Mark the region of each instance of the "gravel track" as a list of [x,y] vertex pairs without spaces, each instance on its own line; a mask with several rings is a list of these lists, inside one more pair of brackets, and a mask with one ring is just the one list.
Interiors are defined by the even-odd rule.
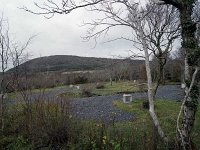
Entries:
[[[122,121],[133,120],[135,119],[135,115],[125,112],[122,111],[113,106],[113,101],[122,101],[122,94],[116,94],[118,95],[106,96],[102,96],[86,98],[77,99],[72,102],[74,116],[78,118],[83,120],[88,119],[100,121],[112,122],[113,120],[118,121]],[[178,101],[182,100],[184,96],[184,92],[180,87],[179,85],[167,85],[163,86],[159,86],[157,94],[156,97],[157,99],[172,100]],[[147,97],[147,93],[133,93],[132,96],[133,96],[133,100],[136,99],[143,99]]]
[[111,122],[114,120],[117,121],[121,121],[132,120],[136,117],[135,116],[129,113],[125,112],[122,111],[113,106],[113,101],[118,101],[121,99],[122,95],[118,95],[120,94],[116,95],[108,96],[103,96],[93,97],[75,100],[73,101],[72,105],[74,109],[73,108],[73,113],[75,116],[76,117],[80,119],[88,119],[100,121]]

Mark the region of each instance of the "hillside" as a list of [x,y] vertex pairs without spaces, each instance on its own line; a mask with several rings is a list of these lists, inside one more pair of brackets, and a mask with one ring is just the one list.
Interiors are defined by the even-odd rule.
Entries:
[[[22,71],[27,70],[25,71],[32,72],[36,72],[55,71],[68,71],[87,70],[96,70],[105,69],[112,65],[116,65],[122,62],[127,61],[136,65],[138,65],[142,63],[144,61],[140,60],[133,60],[127,59],[128,60],[117,59],[101,58],[89,57],[85,57],[66,55],[55,55],[53,56],[43,57],[37,58],[30,60],[19,66],[19,70]],[[11,72],[14,69],[10,69]]]

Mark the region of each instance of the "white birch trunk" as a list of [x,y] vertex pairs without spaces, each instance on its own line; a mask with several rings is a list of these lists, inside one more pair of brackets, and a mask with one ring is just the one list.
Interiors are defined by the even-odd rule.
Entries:
[[[194,124],[195,118],[196,109],[195,108],[191,109],[191,107],[187,106],[187,103],[192,103],[192,99],[190,95],[192,88],[195,83],[195,79],[197,74],[199,70],[199,68],[197,67],[195,67],[195,70],[192,77],[191,82],[189,86],[189,88],[186,84],[185,91],[185,96],[183,101],[181,107],[177,120],[177,127],[178,135],[178,139],[180,139],[180,142],[178,143],[181,143],[180,148],[185,149],[183,150],[188,150],[192,149],[192,147],[190,135]],[[189,67],[188,63],[187,62],[187,58],[185,58],[185,81],[190,80]],[[180,128],[180,123],[179,125],[180,120],[182,113],[183,115],[182,125]]]
[[167,144],[168,144],[168,139],[165,134],[163,130],[160,125],[159,120],[156,113],[155,114],[154,103],[154,99],[155,95],[152,81],[151,72],[149,57],[148,48],[146,41],[143,35],[143,32],[141,27],[140,25],[139,34],[139,35],[142,40],[143,48],[145,56],[145,63],[147,78],[148,94],[149,108],[149,112],[152,119],[153,123],[157,130],[159,135],[163,141]]

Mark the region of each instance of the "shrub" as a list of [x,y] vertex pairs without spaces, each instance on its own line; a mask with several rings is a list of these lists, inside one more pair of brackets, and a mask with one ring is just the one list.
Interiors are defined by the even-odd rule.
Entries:
[[88,82],[88,78],[84,76],[79,76],[75,78],[74,81],[75,84],[83,84]]
[[102,83],[97,83],[96,85],[96,89],[101,89],[105,88],[105,85]]
[[33,149],[33,145],[30,144],[28,140],[21,136],[17,136],[19,137],[13,138],[13,140],[8,146],[7,145],[5,149],[18,150],[24,150]]
[[82,96],[86,97],[90,97],[94,94],[92,94],[92,90],[91,87],[83,87],[81,90],[81,92]]
[[147,85],[143,83],[141,83],[136,86],[138,86],[138,90],[141,92],[145,92],[147,88],[146,89]]
[[142,108],[147,109],[149,109],[149,101],[148,100],[144,100],[142,104]]
[[[53,149],[60,149],[67,143],[69,139],[70,129],[69,105],[68,101],[62,99],[58,99],[52,98],[51,100],[44,97],[44,96],[40,99],[38,99],[29,104],[21,102],[17,105],[10,107],[7,112],[7,116],[6,125],[7,136],[12,135],[17,137],[9,143],[4,145],[4,147],[20,147],[19,149],[23,149],[21,147],[25,147],[27,146],[34,145],[34,149],[40,149],[46,147]],[[24,139],[30,139],[25,141]]]

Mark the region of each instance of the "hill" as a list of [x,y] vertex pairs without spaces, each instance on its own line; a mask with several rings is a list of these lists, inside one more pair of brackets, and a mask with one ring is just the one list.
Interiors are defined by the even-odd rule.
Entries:
[[[85,57],[66,55],[53,55],[55,56],[42,57],[33,59],[26,62],[20,65],[18,69],[21,71],[23,71],[25,70],[29,72],[37,72],[56,71],[70,71],[89,70],[96,70],[105,69],[113,65],[116,65],[120,63],[125,61],[128,62],[133,63],[136,65],[138,65],[144,62],[145,61],[139,60],[135,60],[125,59],[127,60],[119,59],[100,58],[90,57]],[[12,72],[13,68],[9,70],[10,72],[11,70]]]

